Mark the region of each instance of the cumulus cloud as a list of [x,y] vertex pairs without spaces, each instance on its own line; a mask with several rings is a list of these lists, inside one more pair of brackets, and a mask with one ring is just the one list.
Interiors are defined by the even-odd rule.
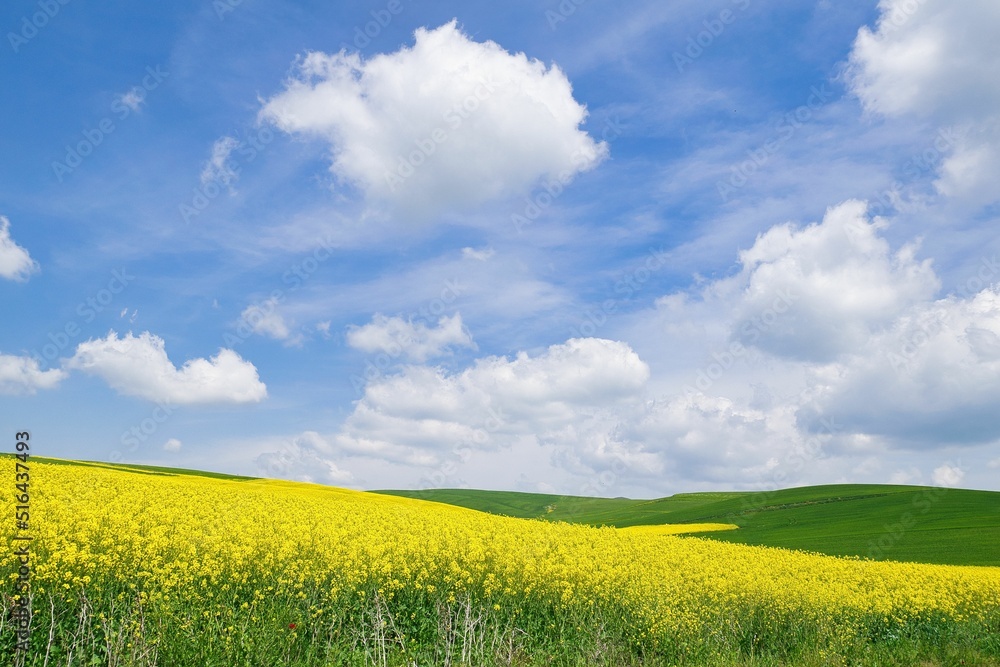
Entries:
[[59,369],[41,370],[37,361],[30,357],[0,354],[0,393],[7,394],[34,394],[39,389],[53,389],[66,377],[65,371]]
[[429,327],[423,322],[414,322],[398,317],[387,317],[381,314],[375,314],[371,323],[361,326],[351,326],[348,330],[346,338],[350,346],[368,353],[380,352],[388,354],[394,358],[403,357],[416,362],[423,362],[430,358],[439,357],[453,347],[477,349],[470,333],[463,324],[460,313],[452,316],[440,318],[436,327]]
[[224,136],[214,142],[211,156],[204,166],[199,179],[203,185],[214,182],[230,185],[238,179],[238,173],[229,160],[231,154],[240,144],[234,137]]
[[613,421],[603,414],[640,396],[650,375],[647,365],[625,343],[593,338],[570,340],[533,357],[521,352],[515,358],[489,357],[477,360],[472,366],[455,373],[423,366],[406,366],[399,374],[376,379],[367,385],[365,393],[333,442],[339,449],[361,455],[384,455],[395,460],[429,465],[435,462],[439,453],[458,446],[484,450],[505,447],[523,437],[549,444],[571,444],[585,430],[596,439],[592,429],[607,431]]
[[865,344],[872,334],[890,326],[906,308],[932,297],[940,287],[929,260],[919,261],[915,258],[916,246],[909,245],[894,253],[879,233],[883,223],[866,219],[866,203],[850,200],[829,210],[822,221],[799,229],[790,224],[780,224],[759,235],[751,249],[739,253],[743,272],[733,280],[721,282],[712,289],[720,295],[737,287],[741,292],[735,306],[737,315],[733,330],[735,339],[778,356],[810,361],[830,361]]
[[40,267],[30,256],[27,250],[20,246],[10,237],[10,223],[7,217],[0,216],[0,277],[20,282],[26,281],[30,275],[38,271]]
[[875,30],[863,26],[859,31],[850,57],[852,66],[852,85],[868,109],[887,115],[914,113],[930,115],[944,112],[954,116],[994,113],[1000,105],[1000,84],[992,73],[1000,64],[1000,48],[995,39],[995,29],[1000,19],[1000,6],[988,0],[955,3],[944,0],[879,0],[880,16]]
[[[702,479],[725,479],[724,464],[728,459],[730,478],[765,468],[769,449],[794,448],[814,435],[830,436],[830,457],[865,457],[864,475],[876,475],[883,461],[870,458],[902,450],[924,454],[952,445],[981,446],[1000,439],[1000,419],[994,407],[1000,402],[1000,288],[985,286],[1000,270],[994,259],[972,269],[979,292],[937,298],[939,283],[930,261],[917,259],[917,247],[911,244],[894,251],[883,238],[884,222],[866,218],[864,204],[848,202],[831,208],[821,222],[799,227],[780,223],[758,237],[752,247],[740,253],[741,269],[736,275],[701,285],[693,294],[679,293],[661,299],[645,320],[659,323],[659,346],[672,350],[673,378],[658,378],[657,385],[667,396],[643,417],[624,420],[617,433],[623,442],[655,442],[670,448],[663,461]],[[717,461],[700,462],[697,457],[707,442],[721,443]],[[677,354],[706,360],[699,371],[673,361]],[[686,395],[671,398],[679,387]]]
[[308,431],[284,444],[278,451],[263,453],[256,458],[256,463],[263,476],[322,484],[338,485],[350,483],[354,478],[352,473],[342,469],[332,460],[333,448],[316,432]]
[[163,448],[166,451],[171,452],[175,452],[179,451],[182,447],[182,442],[175,438],[170,438],[164,443]]
[[[1000,288],[982,287],[996,267],[977,267],[977,294],[938,298],[939,281],[929,260],[919,258],[917,245],[892,246],[884,239],[885,221],[868,217],[863,202],[851,201],[830,208],[821,220],[807,225],[776,224],[739,255],[739,272],[657,300],[657,307],[620,326],[631,343],[579,337],[537,353],[483,358],[456,372],[424,365],[404,365],[393,374],[372,377],[339,431],[322,439],[330,456],[423,468],[432,484],[457,478],[448,471],[463,465],[461,474],[506,475],[503,483],[513,483],[517,471],[489,468],[506,451],[532,456],[531,462],[564,492],[609,494],[621,489],[716,488],[740,480],[745,487],[766,488],[841,480],[913,482],[940,463],[936,449],[958,445],[983,445],[1000,440],[1000,379]],[[388,350],[392,331],[387,317],[369,331],[371,349]],[[648,362],[659,370],[651,381]],[[983,468],[990,461],[980,446]]]
[[[993,260],[975,270],[978,293],[936,298],[940,283],[929,260],[918,260],[913,243],[894,251],[883,237],[884,222],[867,218],[863,202],[850,201],[831,208],[822,221],[801,228],[781,223],[758,236],[752,247],[740,253],[741,272],[701,287],[698,301],[679,295],[660,300],[658,308],[670,324],[665,330],[690,337],[717,330],[729,331],[729,340],[716,340],[720,350],[685,386],[732,400],[735,417],[723,420],[733,442],[760,441],[747,428],[747,415],[755,415],[745,387],[755,382],[797,395],[795,399],[760,401],[760,410],[780,409],[781,420],[794,414],[793,427],[779,442],[794,442],[796,428],[808,433],[823,431],[830,420],[836,420],[845,437],[868,438],[886,447],[929,450],[950,444],[982,445],[1000,438],[1000,417],[994,408],[1000,401],[1000,287],[990,287],[980,278],[1000,273]],[[862,451],[844,444],[847,455]],[[797,386],[781,378],[800,377]],[[665,433],[663,442],[680,442]]]
[[618,435],[630,450],[643,449],[649,459],[654,459],[662,470],[676,477],[724,483],[738,477],[747,480],[766,480],[770,473],[783,467],[782,473],[788,475],[788,461],[812,460],[818,456],[819,443],[807,449],[806,440],[796,427],[793,409],[787,404],[768,409],[754,408],[726,397],[694,392],[649,402],[622,422]]
[[259,116],[286,132],[314,137],[330,143],[332,159],[331,172],[339,179],[358,187],[371,202],[386,202],[395,210],[426,216],[528,191],[540,179],[558,179],[564,182],[601,161],[607,153],[607,144],[596,142],[578,128],[588,113],[573,97],[570,81],[556,65],[547,66],[520,53],[513,55],[494,42],[474,42],[452,22],[435,29],[417,29],[413,46],[365,59],[358,54],[310,52],[299,61],[295,76],[286,82],[285,89],[265,102]]
[[916,305],[897,318],[890,328],[874,336],[835,369],[819,369],[814,373],[817,392],[815,401],[802,415],[805,423],[811,423],[817,414],[836,414],[852,430],[890,436],[902,444],[932,448],[947,443],[981,443],[1000,438],[1000,417],[994,408],[1000,401],[1000,291],[988,288],[965,300],[954,296]]
[[582,337],[552,346],[540,354],[482,358],[458,373],[425,366],[407,366],[395,375],[371,380],[340,431],[324,441],[339,455],[370,458],[429,469],[428,482],[442,484],[456,463],[485,458],[498,451],[532,452],[537,462],[564,477],[565,493],[608,494],[614,488],[663,488],[669,482],[731,484],[734,477],[758,484],[774,479],[784,480],[799,472],[802,462],[821,458],[824,445],[832,436],[805,433],[796,426],[795,402],[759,408],[725,397],[698,392],[675,394],[649,400],[649,366],[624,342]]
[[996,27],[1000,22],[1000,5],[989,0],[975,0],[957,3],[946,0],[880,0],[880,17],[874,30],[864,26],[859,32],[850,57],[849,77],[853,88],[867,110],[890,117],[909,115],[960,128],[959,139],[952,154],[943,161],[937,186],[944,194],[967,197],[979,203],[996,201],[995,185],[1000,174],[1000,80],[993,74],[1000,66],[1000,45],[995,38]]
[[231,349],[221,349],[217,355],[209,359],[200,358],[189,360],[179,369],[168,359],[163,339],[145,331],[137,337],[130,332],[121,338],[112,330],[106,338],[86,341],[78,346],[75,355],[64,364],[66,368],[79,370],[100,377],[121,394],[136,396],[152,401],[177,404],[228,403],[250,403],[262,401],[267,395],[266,386],[260,381],[256,368]]
[[965,475],[964,471],[959,467],[948,464],[943,464],[935,469],[932,474],[933,483],[939,486],[950,487],[954,487],[960,484]]

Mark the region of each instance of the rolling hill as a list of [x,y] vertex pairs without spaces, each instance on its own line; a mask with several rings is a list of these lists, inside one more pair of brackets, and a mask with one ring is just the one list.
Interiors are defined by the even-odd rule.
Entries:
[[385,490],[380,493],[424,499],[508,516],[621,527],[662,523],[732,523],[740,526],[739,530],[702,535],[710,539],[754,545],[775,546],[841,556],[855,556],[875,559],[960,565],[1000,565],[1000,492],[893,485],[827,485],[758,492],[726,492],[680,494],[653,500],[564,496],[513,492],[442,489],[419,491]]
[[[497,515],[620,527],[663,524],[704,523],[726,523],[739,525],[738,530],[700,534],[709,539],[743,544],[781,547],[833,555],[937,564],[1000,566],[1000,492],[899,485],[824,485],[757,492],[683,493],[652,500],[584,497],[467,489],[383,490],[372,493],[400,496],[464,507]],[[35,460],[53,464],[104,467],[151,475],[190,475],[247,482],[256,478],[174,468],[78,461],[31,457]]]

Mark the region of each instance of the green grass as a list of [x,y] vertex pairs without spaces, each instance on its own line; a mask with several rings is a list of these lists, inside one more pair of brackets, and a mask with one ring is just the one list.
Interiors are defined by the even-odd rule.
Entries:
[[650,524],[719,522],[737,524],[741,529],[720,533],[705,533],[703,537],[728,542],[789,548],[840,556],[858,556],[876,559],[959,565],[1000,565],[1000,492],[912,486],[880,485],[826,485],[760,492],[731,492],[680,494],[655,500],[585,497],[455,489],[412,491],[387,490],[379,493],[424,499],[508,516],[621,527]]

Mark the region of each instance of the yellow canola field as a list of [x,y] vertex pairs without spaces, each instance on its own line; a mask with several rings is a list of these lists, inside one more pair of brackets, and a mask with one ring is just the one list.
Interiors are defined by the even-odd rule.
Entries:
[[712,523],[703,523],[699,524],[667,524],[635,526],[617,529],[633,536],[676,535],[695,533],[724,531],[738,529],[738,526],[734,524]]
[[[35,593],[52,592],[67,597],[99,594],[105,586],[136,590],[149,604],[182,600],[188,608],[229,604],[252,596],[318,595],[330,601],[378,595],[386,601],[402,595],[431,595],[443,601],[473,600],[487,609],[538,602],[564,608],[617,610],[644,638],[702,632],[708,623],[732,623],[735,610],[766,609],[770,615],[818,620],[880,617],[899,620],[939,613],[958,619],[985,614],[1000,606],[1000,569],[872,562],[665,535],[655,529],[614,529],[506,518],[434,503],[305,484],[271,481],[239,481],[128,472],[106,468],[31,462],[31,528],[35,556],[33,576]],[[13,461],[4,458],[0,470],[2,479],[13,479]],[[0,514],[13,517],[11,497],[4,496]]]

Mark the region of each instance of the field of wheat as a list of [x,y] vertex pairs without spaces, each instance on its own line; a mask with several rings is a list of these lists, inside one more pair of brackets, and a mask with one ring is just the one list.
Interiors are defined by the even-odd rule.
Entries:
[[[28,650],[18,652],[10,619],[19,565],[12,531],[8,531],[3,573],[8,578],[0,650],[5,665],[430,665],[905,664],[912,658],[937,663],[995,664],[1000,648],[1000,569],[864,561],[673,535],[671,528],[614,529],[500,517],[448,505],[313,485],[265,480],[235,480],[129,471],[109,466],[31,463],[30,578],[32,617]],[[7,494],[0,514],[13,525],[16,500]],[[0,478],[14,480],[14,461],[5,457],[0,464]],[[722,529],[727,526],[692,526],[678,530]]]

